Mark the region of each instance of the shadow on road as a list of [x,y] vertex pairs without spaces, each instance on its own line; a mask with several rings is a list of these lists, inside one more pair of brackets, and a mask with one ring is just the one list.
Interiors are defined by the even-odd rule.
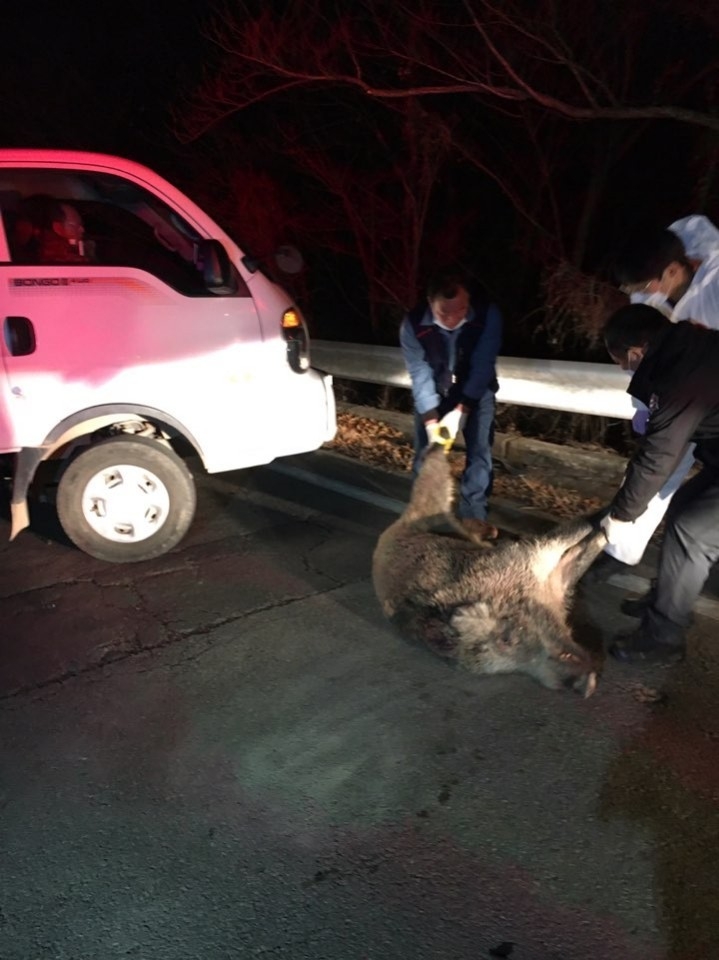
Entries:
[[608,769],[606,780],[600,794],[600,814],[604,819],[619,818],[642,825],[654,838],[655,898],[659,912],[658,922],[667,943],[666,960],[719,957],[719,746],[719,674],[716,654],[710,659],[701,637],[686,663],[663,673],[665,699],[650,707],[650,718],[640,734],[629,741]]
[[[52,483],[45,488],[45,478],[38,474],[38,480],[48,492],[39,497],[36,493],[28,499],[28,503],[30,514],[30,527],[23,532],[25,536],[34,535],[38,538],[52,541],[75,550],[77,549],[66,535],[58,519],[53,499],[53,488]],[[9,479],[3,478],[0,482],[0,520],[10,521],[11,487]]]

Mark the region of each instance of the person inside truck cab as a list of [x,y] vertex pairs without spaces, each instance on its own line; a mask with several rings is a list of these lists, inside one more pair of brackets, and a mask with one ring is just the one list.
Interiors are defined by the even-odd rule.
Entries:
[[46,195],[38,194],[27,198],[22,202],[15,225],[15,236],[16,260],[28,264],[80,263],[89,262],[90,258],[86,255],[84,239],[85,230],[81,216],[73,205]]

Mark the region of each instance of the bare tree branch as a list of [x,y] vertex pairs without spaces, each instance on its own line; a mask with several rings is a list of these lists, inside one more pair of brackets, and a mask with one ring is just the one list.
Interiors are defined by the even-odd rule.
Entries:
[[[559,0],[352,0],[286,0],[281,13],[257,0],[254,11],[241,2],[226,0],[207,29],[218,55],[200,90],[174,114],[179,138],[211,141],[223,130],[234,150],[270,154],[315,187],[305,209],[302,235],[320,238],[326,248],[356,256],[365,272],[372,308],[411,302],[423,263],[429,262],[439,236],[456,250],[463,222],[482,240],[482,201],[487,198],[515,255],[552,280],[543,291],[559,322],[583,329],[578,311],[586,311],[595,294],[570,297],[571,286],[588,278],[587,251],[607,204],[608,189],[628,154],[651,148],[658,121],[673,121],[661,134],[696,144],[713,157],[719,122],[715,104],[719,67],[712,51],[719,15],[699,0],[661,0],[661,17],[647,0],[585,0],[581,5]],[[473,190],[463,207],[456,199],[470,182]],[[466,173],[468,163],[484,176],[473,179]],[[441,204],[455,198],[444,222]],[[510,204],[498,201],[495,185]],[[705,33],[691,33],[697,23]]]
[[[606,16],[607,4],[577,8],[588,22],[581,52],[575,49],[566,31],[577,28],[569,13],[574,6],[561,7],[565,24],[549,0],[498,5],[490,0],[462,0],[465,17],[439,21],[436,15],[437,4],[424,0],[412,8],[398,4],[391,8],[381,0],[356,0],[354,15],[326,12],[322,1],[290,3],[278,21],[268,9],[253,18],[242,4],[229,5],[215,17],[208,34],[228,58],[201,94],[206,109],[185,133],[188,138],[198,136],[230,114],[299,87],[344,86],[377,101],[479,94],[486,102],[530,103],[573,121],[613,121],[670,120],[719,130],[719,118],[712,111],[682,102],[689,90],[700,90],[701,83],[717,83],[717,63],[683,66],[666,89],[657,89],[657,102],[640,101],[626,90],[626,75],[618,72],[601,74],[584,62],[597,33],[592,17]],[[614,36],[615,46],[630,46],[633,39]],[[622,26],[626,33],[631,18],[627,11]],[[602,69],[612,69],[606,60]]]

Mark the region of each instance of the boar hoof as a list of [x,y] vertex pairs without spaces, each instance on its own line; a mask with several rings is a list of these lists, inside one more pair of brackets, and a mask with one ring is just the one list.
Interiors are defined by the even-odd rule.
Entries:
[[488,540],[497,539],[499,535],[498,528],[483,520],[476,518],[461,518],[461,523],[468,535],[479,540]]

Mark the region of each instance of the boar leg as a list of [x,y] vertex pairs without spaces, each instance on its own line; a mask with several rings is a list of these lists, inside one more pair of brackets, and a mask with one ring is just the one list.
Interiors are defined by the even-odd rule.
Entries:
[[403,515],[403,519],[410,522],[435,517],[445,517],[452,512],[456,491],[456,484],[451,474],[448,459],[442,445],[434,444],[428,447],[418,474],[413,483],[409,504]]
[[602,552],[607,542],[604,532],[600,530],[591,530],[577,543],[567,549],[560,559],[557,570],[561,577],[565,588],[572,588]]

